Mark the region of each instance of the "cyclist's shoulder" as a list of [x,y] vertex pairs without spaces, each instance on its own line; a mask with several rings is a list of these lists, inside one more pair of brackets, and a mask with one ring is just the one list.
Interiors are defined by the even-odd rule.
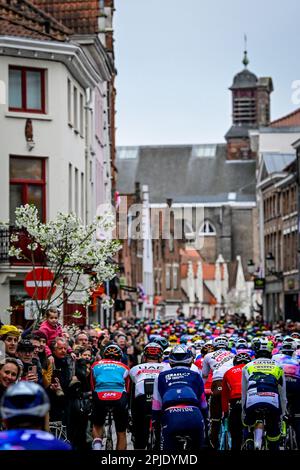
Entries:
[[15,430],[4,431],[0,433],[0,450],[60,450],[72,450],[71,445],[61,440],[56,439],[51,433],[40,430],[21,429]]

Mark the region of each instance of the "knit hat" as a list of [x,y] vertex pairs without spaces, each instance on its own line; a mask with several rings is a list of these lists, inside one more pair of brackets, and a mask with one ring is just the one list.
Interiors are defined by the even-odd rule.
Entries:
[[16,326],[12,325],[2,325],[2,327],[0,329],[0,336],[5,336],[9,335],[11,336],[15,336],[19,337],[20,335],[20,331]]

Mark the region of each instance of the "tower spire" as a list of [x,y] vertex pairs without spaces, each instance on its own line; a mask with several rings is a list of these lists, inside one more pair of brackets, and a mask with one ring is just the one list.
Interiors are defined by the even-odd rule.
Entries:
[[244,45],[245,43],[244,52],[244,57],[242,62],[244,65],[246,69],[249,63],[247,48],[247,36],[245,33],[244,38]]

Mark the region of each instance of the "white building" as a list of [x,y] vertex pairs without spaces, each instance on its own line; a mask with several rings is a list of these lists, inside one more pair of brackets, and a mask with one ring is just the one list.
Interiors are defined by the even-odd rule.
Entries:
[[[1,85],[0,118],[0,135],[1,143],[0,182],[1,194],[0,221],[14,225],[14,209],[24,203],[34,203],[38,209],[41,219],[45,221],[55,217],[58,212],[75,212],[84,223],[90,222],[96,213],[97,205],[111,202],[110,141],[107,102],[107,85],[112,76],[113,68],[100,39],[96,35],[84,43],[84,37],[71,36],[70,30],[28,2],[17,12],[13,1],[6,5],[1,5],[0,36],[0,81]],[[2,312],[12,304],[21,303],[25,295],[23,283],[25,273],[31,268],[27,265],[10,265],[7,255],[7,240],[2,229],[0,273],[0,309],[2,322],[9,322],[9,316]],[[22,316],[17,319],[22,322]]]

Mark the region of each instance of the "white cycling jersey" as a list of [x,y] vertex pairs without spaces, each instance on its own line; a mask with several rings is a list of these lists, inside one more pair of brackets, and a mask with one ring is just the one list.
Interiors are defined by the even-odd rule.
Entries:
[[142,395],[145,395],[145,390],[144,386],[147,379],[154,380],[158,375],[164,368],[165,364],[163,363],[158,363],[143,363],[135,366],[131,369],[129,374],[131,379],[135,385],[135,397]]
[[233,367],[233,362],[234,354],[227,350],[217,350],[210,353],[206,354],[203,360],[202,367],[202,375],[205,383],[211,370],[213,374],[212,379],[213,381],[218,380],[222,380],[224,375],[227,370]]

